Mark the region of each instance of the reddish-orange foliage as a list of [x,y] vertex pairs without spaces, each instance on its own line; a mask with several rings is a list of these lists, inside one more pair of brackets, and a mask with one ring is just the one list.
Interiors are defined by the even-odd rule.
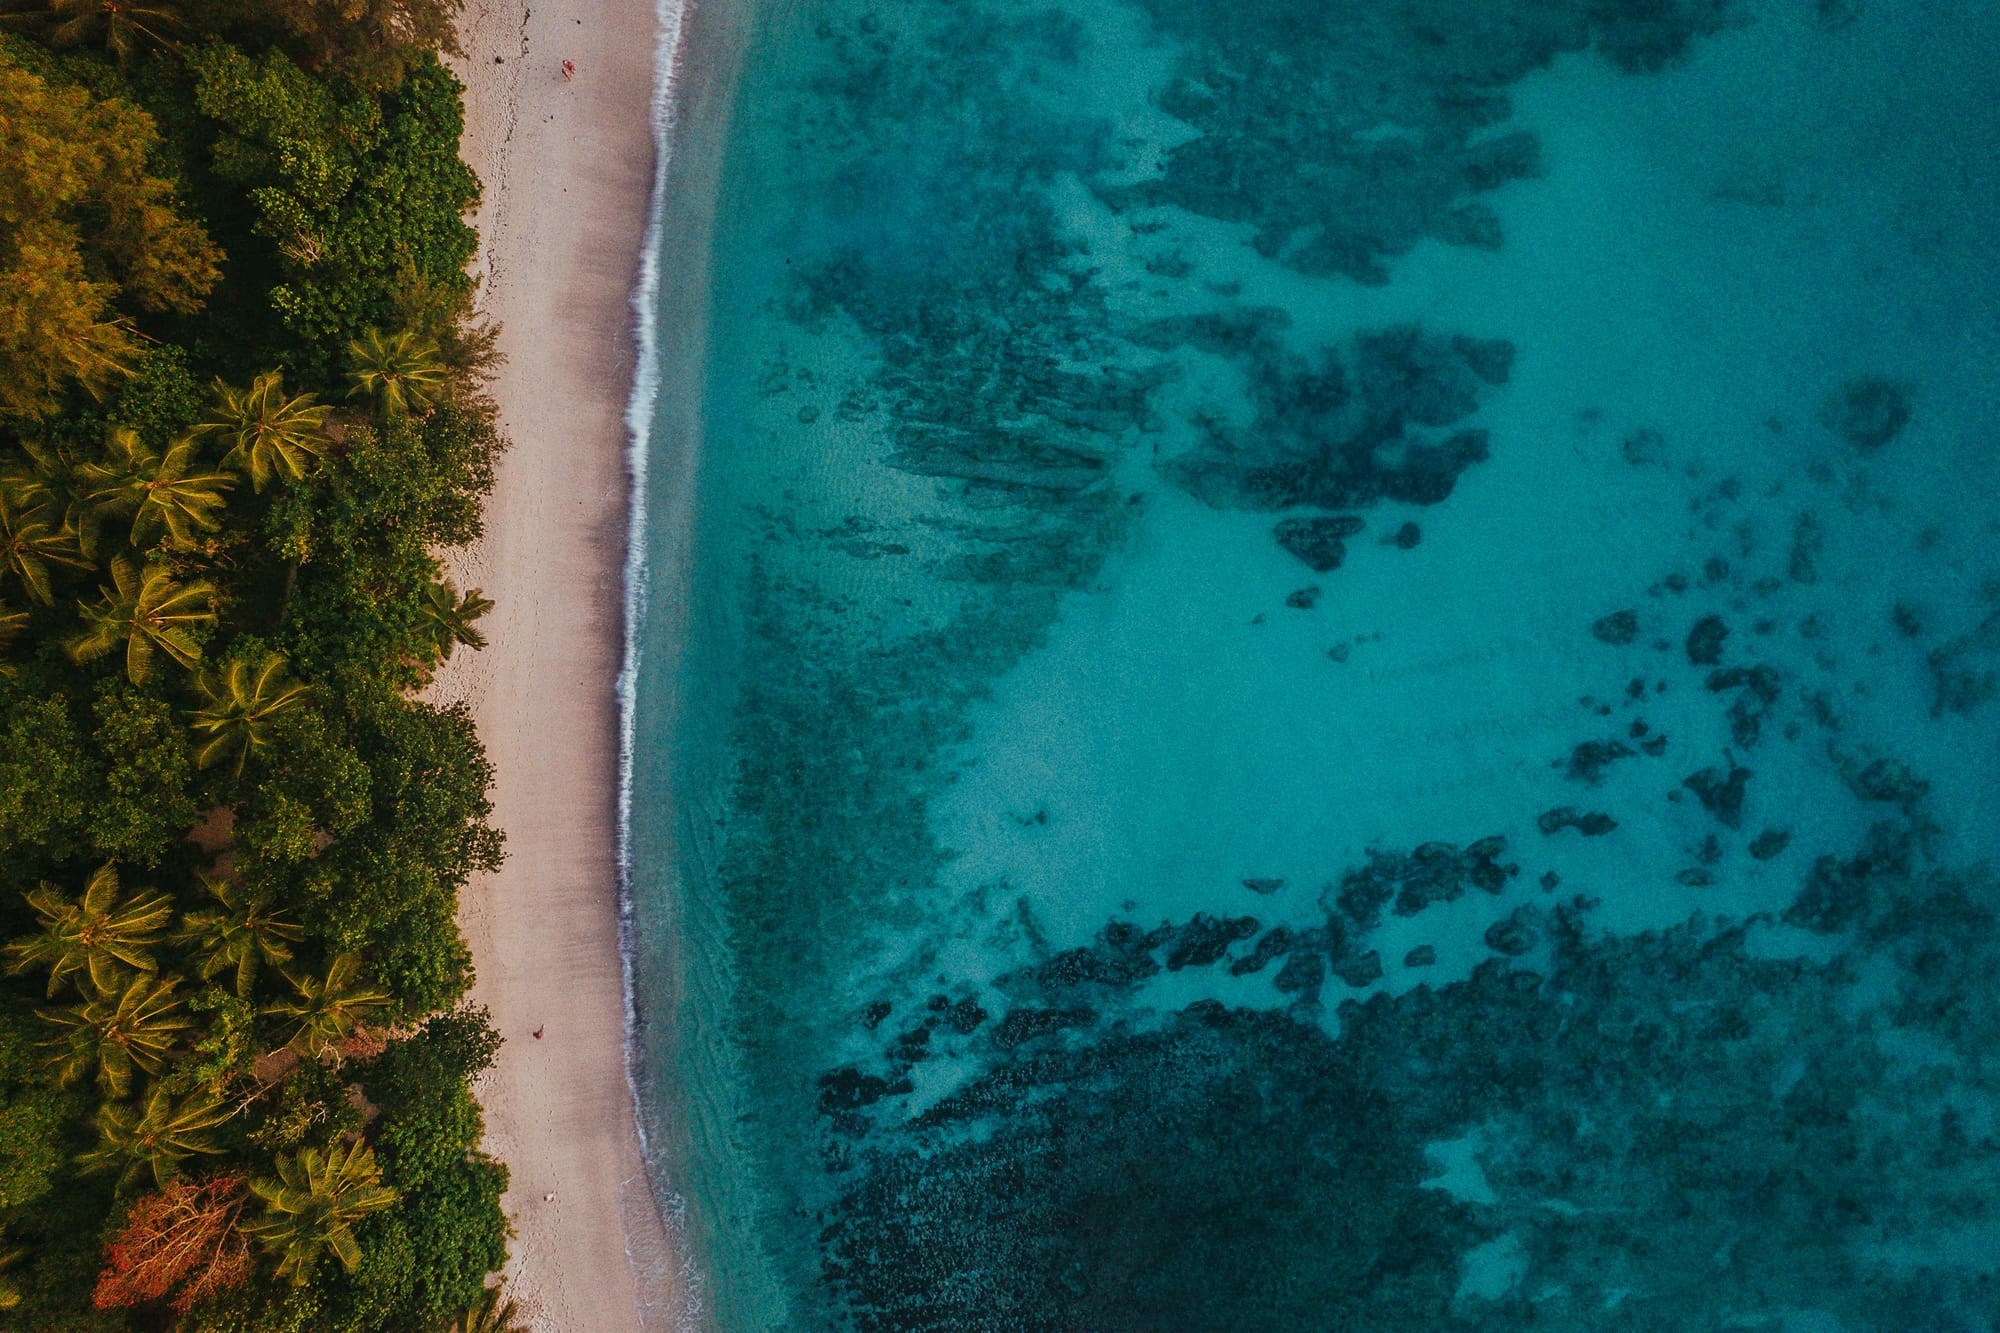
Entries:
[[249,1246],[235,1226],[247,1199],[247,1180],[241,1173],[223,1173],[198,1182],[180,1182],[144,1196],[132,1208],[119,1231],[106,1246],[106,1266],[94,1290],[94,1305],[105,1309],[165,1299],[171,1294],[170,1307],[179,1312],[242,1283],[253,1268]]

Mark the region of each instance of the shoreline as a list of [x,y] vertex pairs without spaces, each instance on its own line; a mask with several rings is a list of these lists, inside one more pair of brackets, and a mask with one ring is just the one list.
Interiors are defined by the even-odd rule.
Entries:
[[459,918],[478,971],[470,1000],[486,1006],[506,1044],[476,1087],[487,1123],[485,1146],[511,1172],[503,1208],[513,1229],[506,1286],[535,1329],[676,1328],[687,1303],[680,1254],[649,1184],[628,1070],[626,967],[619,885],[618,799],[622,718],[616,688],[625,656],[627,534],[637,497],[629,483],[628,406],[641,350],[633,327],[655,206],[658,15],[644,0],[614,10],[574,0],[471,0],[459,26],[465,55],[451,64],[466,86],[463,155],[484,184],[478,212],[480,309],[499,323],[505,362],[491,385],[511,447],[501,460],[482,541],[448,559],[455,579],[496,599],[484,652],[456,654],[431,691],[433,701],[468,704],[495,769],[493,822],[507,834],[507,864],[467,888]]

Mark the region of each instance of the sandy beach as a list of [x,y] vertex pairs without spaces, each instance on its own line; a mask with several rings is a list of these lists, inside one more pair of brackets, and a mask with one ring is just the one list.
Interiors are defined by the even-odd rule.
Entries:
[[493,387],[512,448],[502,460],[482,542],[450,559],[461,586],[480,586],[498,605],[482,624],[491,646],[455,656],[431,696],[470,704],[496,771],[494,822],[507,833],[507,862],[499,874],[474,881],[463,897],[461,921],[477,965],[474,1001],[486,1006],[507,1044],[477,1089],[486,1112],[487,1146],[512,1172],[504,1207],[514,1231],[506,1282],[537,1330],[586,1331],[673,1327],[680,1304],[679,1267],[646,1181],[626,1075],[616,876],[617,675],[622,657],[621,596],[627,505],[624,415],[636,356],[631,296],[639,270],[655,158],[650,116],[657,23],[650,0],[605,5],[584,0],[470,0],[461,27],[468,116],[463,152],[485,185],[479,212],[481,307],[503,326],[504,369]]

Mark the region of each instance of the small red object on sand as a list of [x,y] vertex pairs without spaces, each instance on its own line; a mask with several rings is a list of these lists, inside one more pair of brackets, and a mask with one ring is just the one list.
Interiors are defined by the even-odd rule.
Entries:
[[561,66],[564,77],[566,81],[570,80],[573,76],[575,72],[575,67],[572,61],[565,59]]

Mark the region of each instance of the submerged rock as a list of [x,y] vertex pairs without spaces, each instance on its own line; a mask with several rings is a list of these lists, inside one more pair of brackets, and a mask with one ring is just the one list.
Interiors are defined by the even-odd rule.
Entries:
[[1819,414],[1820,422],[1851,445],[1864,451],[1872,451],[1896,437],[1905,427],[1911,415],[1908,389],[1892,380],[1878,376],[1864,376],[1849,381],[1830,394],[1822,404]]
[[1579,812],[1575,807],[1563,806],[1545,811],[1537,817],[1537,826],[1544,834],[1552,835],[1566,828],[1574,828],[1585,837],[1604,836],[1618,827],[1616,820],[1607,814],[1599,812]]
[[1316,572],[1325,573],[1337,569],[1345,559],[1345,539],[1362,532],[1364,525],[1361,519],[1345,516],[1309,518],[1287,518],[1275,525],[1273,532],[1278,544]]
[[1638,623],[1636,612],[1628,609],[1612,613],[1595,621],[1591,628],[1592,635],[1602,642],[1615,646],[1630,645],[1637,635]]
[[1691,664],[1701,666],[1717,666],[1721,660],[1723,644],[1731,631],[1719,615],[1709,615],[1699,619],[1689,631],[1685,644],[1686,655]]
[[1695,794],[1703,807],[1729,828],[1737,828],[1740,824],[1747,783],[1752,775],[1751,770],[1732,764],[1726,772],[1714,767],[1705,768],[1685,777],[1681,785]]

